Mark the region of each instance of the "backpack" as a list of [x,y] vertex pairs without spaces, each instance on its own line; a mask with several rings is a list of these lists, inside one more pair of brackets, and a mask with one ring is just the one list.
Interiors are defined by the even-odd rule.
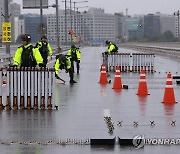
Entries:
[[48,55],[48,47],[47,49],[48,43],[47,42],[45,43],[42,42],[42,44],[41,48],[39,48],[40,53],[43,59],[47,59]]
[[76,51],[77,49],[74,50],[74,52],[71,48],[71,56],[72,60],[77,61],[77,55]]
[[116,44],[113,43],[113,44],[115,47],[114,52],[118,52],[118,48]]
[[22,60],[21,64],[21,67],[35,67],[37,64],[35,59],[33,55],[33,46],[31,45],[27,48],[26,48],[23,46],[21,46],[23,49],[21,56],[21,62]]

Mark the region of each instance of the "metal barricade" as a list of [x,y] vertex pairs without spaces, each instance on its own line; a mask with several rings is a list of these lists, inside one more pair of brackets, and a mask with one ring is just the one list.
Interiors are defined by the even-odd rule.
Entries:
[[107,65],[106,66],[107,71],[115,71],[115,67],[118,66],[120,67],[120,71],[123,72],[130,72],[128,71],[135,72],[140,72],[143,68],[146,71],[153,72],[154,70],[154,59],[155,55],[154,54],[136,53],[113,53],[107,54],[103,53],[102,55],[103,59],[103,63]]
[[102,54],[103,58],[103,63],[107,65],[106,66],[107,71],[114,71],[115,73],[115,67],[118,66],[120,67],[121,72],[126,72],[130,71],[130,53],[114,53],[106,54],[104,53]]
[[[54,96],[55,80],[55,72],[53,68],[35,68],[25,67],[19,68],[13,67],[15,68],[7,68],[7,85],[8,93],[6,103],[6,109],[35,109],[52,109],[55,104]],[[1,95],[1,91],[0,89],[0,93]]]
[[132,72],[140,72],[143,68],[145,71],[152,72],[154,71],[154,59],[155,55],[154,54],[136,53],[132,53],[132,60],[133,58],[132,67]]

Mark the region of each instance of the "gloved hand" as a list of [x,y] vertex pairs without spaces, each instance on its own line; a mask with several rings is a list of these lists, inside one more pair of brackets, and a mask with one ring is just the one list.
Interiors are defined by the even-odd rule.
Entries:
[[70,71],[66,69],[65,72],[68,73]]
[[9,66],[11,67],[18,67],[18,65],[14,64],[12,65]]
[[108,53],[108,52],[104,52],[106,56]]
[[52,61],[52,54],[50,58]]
[[45,66],[41,63],[39,63],[39,67],[43,67]]
[[80,63],[80,60],[77,60],[78,63]]

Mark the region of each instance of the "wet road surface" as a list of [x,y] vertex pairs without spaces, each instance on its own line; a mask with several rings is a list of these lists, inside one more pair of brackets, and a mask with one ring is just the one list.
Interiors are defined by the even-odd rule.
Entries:
[[[72,85],[69,84],[69,76],[63,70],[59,74],[62,78],[66,80],[66,85],[62,85],[57,79],[55,88],[56,102],[60,110],[44,111],[13,110],[9,111],[3,110],[0,117],[1,122],[0,129],[0,145],[1,153],[7,154],[11,153],[24,154],[36,153],[39,154],[43,153],[47,154],[51,153],[56,154],[60,153],[67,154],[71,153],[75,154],[84,153],[95,153],[99,154],[104,153],[161,153],[177,153],[180,149],[179,145],[170,146],[160,145],[146,145],[144,148],[136,150],[132,147],[122,147],[117,144],[113,147],[101,146],[95,146],[75,144],[67,145],[58,145],[53,143],[61,140],[86,140],[90,138],[111,138],[115,137],[126,138],[132,138],[136,135],[144,135],[148,138],[180,138],[180,103],[172,105],[166,105],[161,103],[163,99],[164,89],[166,80],[167,72],[171,72],[173,75],[180,74],[180,63],[164,57],[155,57],[155,67],[156,73],[146,73],[148,88],[150,95],[146,97],[139,97],[136,95],[139,79],[139,73],[121,73],[123,83],[129,86],[129,90],[116,91],[112,89],[114,76],[114,73],[110,73],[109,79],[113,82],[104,86],[98,84],[100,73],[100,66],[102,62],[101,53],[107,48],[101,47],[88,47],[82,49],[82,57],[79,76],[75,73],[75,80],[79,83]],[[110,114],[115,127],[114,133],[110,135],[103,117],[107,114]],[[180,102],[180,87],[175,84],[175,80],[173,79],[176,101]],[[123,52],[134,52],[136,51],[125,49],[119,49]],[[171,126],[172,120],[176,120],[176,126]],[[155,126],[150,125],[150,120],[155,122]],[[44,143],[50,141],[54,144],[50,144],[44,145]],[[122,125],[118,127],[118,121],[122,121]],[[138,122],[138,126],[133,126],[134,122]]]

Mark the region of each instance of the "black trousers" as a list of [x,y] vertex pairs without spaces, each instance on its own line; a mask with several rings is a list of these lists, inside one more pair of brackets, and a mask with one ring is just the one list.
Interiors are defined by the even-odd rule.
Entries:
[[73,80],[74,78],[74,73],[72,67],[69,69],[68,69],[70,80]]
[[70,59],[71,61],[71,67],[74,73],[74,62],[76,62],[77,71],[79,71],[80,65],[79,61],[77,60]]
[[43,58],[43,63],[44,67],[46,67],[48,60],[47,58]]

